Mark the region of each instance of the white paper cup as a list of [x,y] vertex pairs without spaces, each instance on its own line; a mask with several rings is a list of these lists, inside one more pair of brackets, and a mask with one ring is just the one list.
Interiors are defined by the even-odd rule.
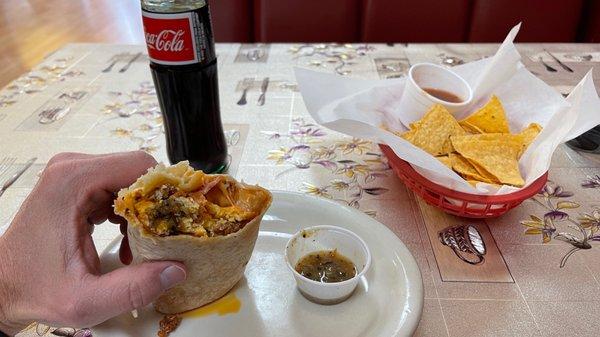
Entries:
[[[403,93],[397,108],[397,115],[402,123],[408,128],[410,123],[420,120],[430,107],[435,104],[440,104],[447,108],[451,113],[470,104],[472,100],[473,93],[469,84],[461,77],[452,71],[444,67],[435,64],[427,63],[414,64],[409,70],[408,75]],[[431,88],[446,91],[454,94],[462,99],[460,103],[447,102],[442,100],[427,93],[423,88]]]
[[[294,235],[287,243],[285,254],[286,262],[296,281],[298,289],[307,299],[320,304],[334,304],[339,303],[349,298],[357,286],[361,278],[369,269],[371,262],[371,254],[365,242],[353,232],[340,227],[323,225],[305,228]],[[335,250],[339,253],[353,262],[357,269],[357,275],[346,281],[331,283],[318,282],[307,278],[298,273],[295,269],[297,262],[303,257],[311,253],[326,250]]]

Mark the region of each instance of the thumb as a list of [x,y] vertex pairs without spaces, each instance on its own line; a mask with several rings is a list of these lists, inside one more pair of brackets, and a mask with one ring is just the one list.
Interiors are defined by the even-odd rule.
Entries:
[[81,317],[81,321],[87,321],[91,324],[97,324],[122,313],[147,306],[166,290],[185,280],[186,274],[184,265],[180,263],[167,261],[156,261],[123,267],[98,277],[93,281],[85,285],[85,296],[80,297],[78,311],[85,317]]

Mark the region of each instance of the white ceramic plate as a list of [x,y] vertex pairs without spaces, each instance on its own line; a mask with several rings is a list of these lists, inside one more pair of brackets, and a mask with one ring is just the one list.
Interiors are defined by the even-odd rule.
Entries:
[[[378,337],[411,336],[418,324],[422,310],[423,300],[423,288],[420,272],[414,258],[402,242],[385,226],[362,212],[325,199],[290,192],[274,192],[273,204],[263,219],[260,232],[252,258],[245,272],[245,276],[232,291],[241,302],[241,309],[236,313],[223,315],[213,314],[208,316],[184,318],[179,328],[170,335],[174,337],[230,337],[235,336],[254,337],[334,336],[355,337],[361,336]],[[284,251],[288,238],[300,229],[315,225],[334,225],[349,229],[364,239],[372,252],[372,265],[353,295],[343,303],[329,306],[315,304],[307,300],[297,291],[294,279],[284,260]],[[137,320],[130,314],[121,315],[92,329],[95,337],[155,336],[161,316],[148,307],[140,310]],[[110,269],[120,266],[117,249],[121,238],[116,238],[102,254],[101,259],[104,268]]]

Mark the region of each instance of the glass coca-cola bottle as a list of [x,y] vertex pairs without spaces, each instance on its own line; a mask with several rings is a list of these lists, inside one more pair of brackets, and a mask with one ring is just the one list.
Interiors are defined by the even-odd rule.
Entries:
[[211,21],[208,5],[205,0],[141,0],[143,22],[152,75],[164,120],[166,135],[168,157],[172,164],[187,159],[193,167],[209,173],[223,172],[227,166],[227,147],[220,116],[217,65]]

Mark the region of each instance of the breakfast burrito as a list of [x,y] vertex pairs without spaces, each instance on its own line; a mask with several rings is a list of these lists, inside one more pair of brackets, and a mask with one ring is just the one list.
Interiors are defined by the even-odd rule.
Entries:
[[154,302],[155,310],[165,314],[181,313],[204,305],[224,296],[241,278],[252,253],[258,235],[259,225],[262,217],[270,205],[272,198],[270,192],[258,186],[252,186],[237,182],[228,175],[211,175],[192,169],[187,161],[168,167],[160,164],[150,170],[129,187],[121,190],[115,202],[115,212],[128,220],[128,236],[134,264],[154,260],[170,260],[183,262],[187,269],[187,280],[167,291]]

